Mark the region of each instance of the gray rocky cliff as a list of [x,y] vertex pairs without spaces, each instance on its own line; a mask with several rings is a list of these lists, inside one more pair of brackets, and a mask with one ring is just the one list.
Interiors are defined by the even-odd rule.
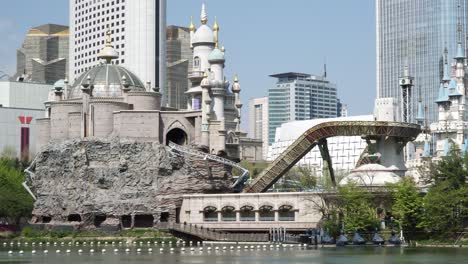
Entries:
[[218,193],[231,192],[232,177],[228,169],[224,165],[214,162],[178,156],[168,150],[168,148],[158,143],[113,139],[99,139],[71,140],[60,143],[49,143],[36,158],[34,169],[35,176],[30,179],[32,188],[37,197],[34,207],[32,223],[50,222],[59,224],[75,221],[77,225],[84,227],[94,225],[97,216],[101,216],[101,222],[122,226],[122,216],[131,217],[132,227],[134,217],[140,215],[151,215],[155,224],[161,220],[161,215],[175,221],[177,208],[181,206],[183,194],[196,193]]

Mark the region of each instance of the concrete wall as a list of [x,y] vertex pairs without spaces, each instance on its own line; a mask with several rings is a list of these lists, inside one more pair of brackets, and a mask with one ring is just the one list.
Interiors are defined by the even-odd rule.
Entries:
[[[266,230],[271,227],[285,227],[289,229],[305,229],[315,227],[321,218],[321,214],[314,206],[314,201],[318,202],[320,198],[317,194],[311,193],[265,193],[249,194],[244,193],[240,194],[203,194],[187,195],[183,197],[183,201],[180,213],[180,219],[181,223],[202,225],[203,227],[220,229],[225,230]],[[272,206],[275,218],[274,221],[260,221],[259,214],[259,208],[265,205]],[[292,206],[292,211],[294,211],[294,221],[279,221],[279,208],[284,205]],[[240,221],[240,208],[244,206],[252,206],[255,213],[255,221]],[[236,214],[236,221],[222,221],[221,214],[222,208],[226,206],[230,206],[234,207]],[[218,213],[218,221],[205,221],[204,216],[204,209],[209,206],[215,207]]]
[[69,125],[68,120],[68,114],[71,112],[81,112],[82,107],[80,103],[72,102],[74,103],[68,102],[61,102],[57,103],[51,103],[51,113],[50,128],[51,139],[65,140],[69,138],[68,133],[69,129],[68,128]]
[[72,112],[68,114],[69,120],[68,119],[69,124],[68,129],[69,127],[68,134],[69,138],[80,138],[81,136],[81,112]]
[[182,112],[161,112],[161,123],[162,141],[160,142],[165,143],[166,141],[166,136],[169,131],[175,128],[179,128],[185,131],[187,135],[189,143],[195,143],[195,117],[185,117],[185,114]]
[[159,122],[160,116],[159,111],[120,111],[113,114],[114,119],[114,128],[113,134],[118,136],[122,138],[129,138],[146,139],[155,141],[159,141]]
[[114,128],[114,118],[113,114],[115,111],[126,110],[128,109],[128,105],[124,103],[119,102],[105,101],[107,102],[101,101],[95,101],[90,103],[91,123],[90,128],[91,126],[91,131],[90,136],[101,137],[105,137],[109,136],[112,132]]
[[[36,141],[38,130],[37,123],[37,119],[44,117],[44,110],[25,109],[19,108],[12,108],[0,107],[0,153],[6,148],[10,148],[14,149],[19,158],[20,152],[21,136],[21,127],[30,127],[30,138],[29,147],[30,151],[29,156],[32,157],[36,154]],[[19,119],[19,116],[27,116],[32,117],[31,123],[22,125]]]
[[160,93],[148,92],[129,92],[127,96],[127,101],[128,103],[133,105],[133,110],[157,110],[161,109],[161,95]]
[[47,144],[47,143],[50,139],[50,118],[41,118],[36,120],[37,127],[36,146],[36,151],[40,151],[43,146]]

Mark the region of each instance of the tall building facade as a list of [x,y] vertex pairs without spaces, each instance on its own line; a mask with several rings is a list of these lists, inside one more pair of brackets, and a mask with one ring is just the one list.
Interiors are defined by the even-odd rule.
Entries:
[[19,81],[39,83],[52,84],[60,79],[64,79],[67,73],[68,66],[69,40],[69,30],[68,26],[52,24],[47,24],[32,28],[28,32],[22,45],[17,51],[17,65],[16,74],[10,79],[13,81]]
[[277,82],[269,89],[268,99],[269,103],[268,113],[269,127],[269,144],[274,143],[276,129],[284,123],[292,121],[337,117],[337,89],[336,85],[327,80],[325,77],[308,74],[291,72],[270,75],[270,77],[277,78]]
[[249,99],[249,135],[251,138],[258,139],[262,140],[262,155],[264,160],[267,160],[268,148],[268,97],[264,97],[260,98]]
[[166,55],[167,62],[166,63],[167,75],[166,73],[167,83],[166,88],[167,106],[172,108],[181,109],[186,109],[187,103],[185,92],[188,90],[189,85],[188,72],[193,60],[192,52],[190,44],[190,32],[189,28],[176,26],[168,26],[166,30],[166,46],[167,50]]
[[[449,57],[454,57],[457,47],[457,24],[460,19],[462,26],[462,35],[466,36],[468,4],[468,0],[376,0],[376,39],[377,61],[377,98],[393,98],[400,102],[402,97],[402,91],[399,85],[399,79],[403,74],[405,65],[408,66],[410,75],[414,77],[414,87],[412,99],[412,113],[417,113],[417,102],[420,93],[422,103],[427,109],[427,118],[430,123],[436,121],[438,109],[434,102],[437,98],[442,69],[444,48],[447,46]],[[465,38],[462,38],[462,46],[465,47]]]
[[165,87],[166,83],[165,56],[166,49],[165,45],[166,33],[166,0],[70,0],[70,57],[69,78],[72,82],[80,75],[99,63],[97,56],[101,49],[105,46],[107,29],[112,32],[112,42],[119,55],[119,59],[115,60],[114,64],[121,64],[137,75],[146,83],[150,82],[152,87],[159,87],[163,95],[162,101],[165,106]]

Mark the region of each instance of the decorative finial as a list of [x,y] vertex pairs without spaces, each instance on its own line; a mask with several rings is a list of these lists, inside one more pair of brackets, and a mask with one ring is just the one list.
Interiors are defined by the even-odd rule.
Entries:
[[208,16],[207,15],[205,3],[202,4],[201,17],[201,22],[203,25],[207,25],[206,24],[208,20]]
[[106,44],[104,48],[105,49],[102,49],[98,55],[98,59],[104,59],[108,65],[109,64],[110,64],[112,60],[112,59],[116,59],[119,57],[119,53],[113,48],[112,43],[111,35],[111,31],[108,27],[108,29],[106,33]]
[[217,22],[217,17],[215,17],[215,21],[213,27],[214,34],[215,40],[215,47],[218,48],[219,46],[219,26]]
[[193,21],[193,17],[192,15],[190,19],[191,21],[189,28],[191,32],[192,30],[192,32],[196,30],[194,29],[196,29],[194,24]]
[[203,78],[208,78],[208,74],[206,70],[203,74]]
[[234,82],[237,83],[239,82],[238,74],[236,73],[234,78]]
[[225,52],[225,48],[223,44],[222,46],[221,48],[221,52],[225,53],[223,52]]

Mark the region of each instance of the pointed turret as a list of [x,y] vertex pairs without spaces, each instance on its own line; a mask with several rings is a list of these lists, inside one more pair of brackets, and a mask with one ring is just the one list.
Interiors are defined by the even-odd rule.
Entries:
[[202,4],[201,17],[201,22],[203,25],[207,25],[206,24],[208,20],[208,16],[206,11],[206,7],[205,3]]
[[425,118],[424,114],[422,101],[421,98],[418,101],[417,116],[416,114],[415,120],[416,120],[418,124],[422,126],[424,122]]
[[215,41],[215,47],[218,48],[219,44],[219,26],[217,22],[217,17],[215,17],[215,22],[213,26],[214,35]]
[[450,80],[450,70],[448,62],[448,50],[446,46],[444,49],[444,60],[443,73],[443,77],[442,81],[445,83],[448,83]]
[[436,101],[436,103],[445,103],[449,101],[448,95],[446,91],[446,89],[442,83],[441,84],[439,88],[438,97]]
[[455,59],[458,61],[459,60],[464,60],[465,58],[464,50],[463,47],[462,43],[463,33],[460,10],[461,10],[460,5],[458,5],[458,21],[457,30],[458,36],[457,47],[457,51]]

